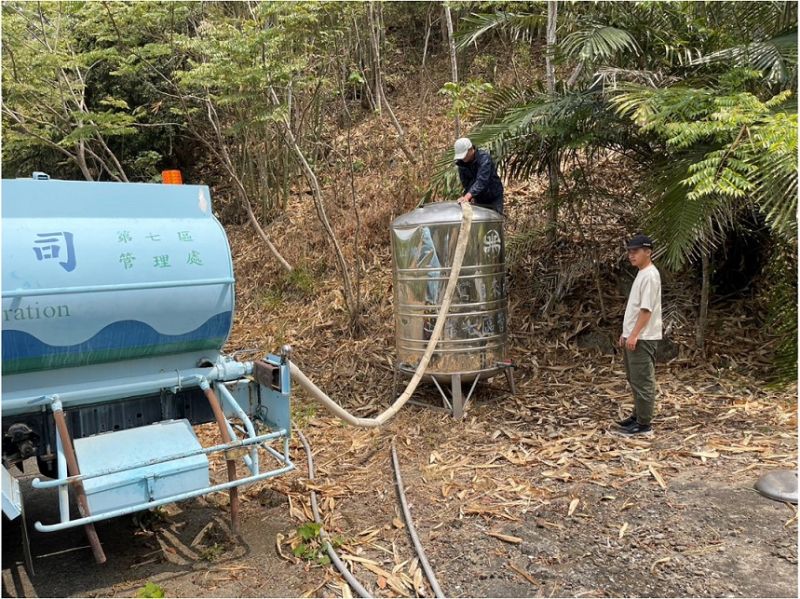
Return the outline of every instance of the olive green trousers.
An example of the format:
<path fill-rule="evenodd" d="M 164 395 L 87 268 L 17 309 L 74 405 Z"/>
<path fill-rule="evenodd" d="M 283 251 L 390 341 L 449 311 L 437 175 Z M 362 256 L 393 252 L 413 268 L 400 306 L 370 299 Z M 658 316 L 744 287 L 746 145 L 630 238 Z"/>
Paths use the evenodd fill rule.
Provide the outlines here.
<path fill-rule="evenodd" d="M 634 399 L 634 413 L 639 424 L 649 425 L 654 417 L 656 388 L 655 375 L 655 355 L 658 341 L 638 340 L 634 350 L 624 349 L 624 362 L 627 378 L 632 390 Z"/>

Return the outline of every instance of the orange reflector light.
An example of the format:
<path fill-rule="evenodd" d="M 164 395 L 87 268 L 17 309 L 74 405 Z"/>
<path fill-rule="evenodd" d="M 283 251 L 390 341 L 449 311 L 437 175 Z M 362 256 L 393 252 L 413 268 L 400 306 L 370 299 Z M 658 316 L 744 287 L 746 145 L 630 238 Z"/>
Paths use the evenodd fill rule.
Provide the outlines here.
<path fill-rule="evenodd" d="M 162 173 L 162 184 L 175 184 L 179 185 L 183 183 L 181 172 L 180 170 L 163 170 Z"/>

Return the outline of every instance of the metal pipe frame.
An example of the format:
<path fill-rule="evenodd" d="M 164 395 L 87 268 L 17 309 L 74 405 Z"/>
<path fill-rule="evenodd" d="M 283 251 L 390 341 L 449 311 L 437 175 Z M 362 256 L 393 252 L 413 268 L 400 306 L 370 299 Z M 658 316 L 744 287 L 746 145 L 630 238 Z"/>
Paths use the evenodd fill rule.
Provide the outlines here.
<path fill-rule="evenodd" d="M 64 454 L 62 441 L 60 436 L 56 431 L 56 438 L 57 470 L 59 479 L 64 479 L 68 477 L 66 458 Z M 60 517 L 62 522 L 70 520 L 68 486 L 59 486 L 58 492 Z M 36 478 L 32 483 L 35 488 Z"/>
<path fill-rule="evenodd" d="M 238 440 L 238 436 L 230 422 L 226 420 L 225 422 L 226 428 L 231 439 L 234 440 Z M 253 468 L 253 463 L 251 457 L 248 455 L 244 455 L 243 458 L 246 467 L 250 470 L 251 474 L 256 474 Z"/>
<path fill-rule="evenodd" d="M 230 482 L 223 483 L 202 489 L 173 496 L 149 502 L 115 510 L 101 514 L 70 521 L 71 522 L 49 525 L 45 525 L 38 521 L 34 524 L 38 532 L 54 532 L 121 516 L 175 502 L 182 501 L 211 493 L 225 491 L 233 487 L 249 484 L 287 473 L 295 469 L 295 465 L 289 459 L 283 468 Z"/>
<path fill-rule="evenodd" d="M 50 481 L 42 481 L 37 477 L 31 482 L 34 489 L 59 487 L 59 499 L 68 487 L 75 484 L 81 485 L 84 480 L 121 472 L 125 472 L 152 465 L 176 460 L 197 455 L 224 452 L 241 447 L 252 447 L 250 456 L 244 456 L 246 465 L 251 472 L 251 476 L 197 490 L 98 514 L 70 520 L 68 508 L 65 515 L 60 499 L 60 523 L 47 525 L 37 521 L 34 528 L 41 532 L 53 532 L 88 524 L 211 493 L 230 490 L 289 472 L 295 468 L 289 456 L 289 436 L 286 428 L 261 435 L 256 435 L 253 423 L 226 387 L 219 379 L 214 386 L 220 389 L 223 402 L 243 421 L 249 438 L 241 440 L 234 434 L 230 421 L 225 417 L 224 420 L 233 441 L 206 448 L 202 448 L 160 458 L 149 460 L 119 468 L 112 468 L 95 473 L 69 476 L 59 468 L 59 479 Z M 283 466 L 275 470 L 261 473 L 257 453 L 260 445 Z M 209 381 L 205 376 L 193 374 L 186 378 L 202 388 L 210 388 Z M 266 444 L 265 442 L 283 437 L 283 454 Z M 57 458 L 60 467 L 62 461 L 67 462 L 63 455 L 63 447 L 57 443 Z M 59 395 L 47 396 L 48 401 L 61 403 Z M 247 362 L 241 370 L 248 372 L 252 371 L 252 363 Z M 210 370 L 217 374 L 219 370 L 215 367 Z"/>
<path fill-rule="evenodd" d="M 58 397 L 64 405 L 77 401 L 86 402 L 121 397 L 131 397 L 159 391 L 165 389 L 176 391 L 185 388 L 199 386 L 202 379 L 213 380 L 232 380 L 239 379 L 252 373 L 253 362 L 232 362 L 218 362 L 212 367 L 172 371 L 145 381 L 138 377 L 129 377 L 134 380 L 113 385 L 99 385 L 89 388 L 83 388 L 59 393 Z M 35 406 L 43 406 L 51 403 L 53 395 L 38 395 L 38 396 L 8 400 L 4 400 L 2 407 L 4 412 L 9 414 Z"/>
<path fill-rule="evenodd" d="M 252 422 L 227 388 L 224 383 L 216 383 L 214 386 L 220 391 L 220 395 L 224 404 L 228 406 L 244 424 L 250 439 L 257 436 Z M 259 469 L 257 448 L 250 449 L 250 459 L 252 463 L 248 465 L 252 474 L 257 474 Z M 230 424 L 226 419 L 232 437 L 237 438 Z"/>
<path fill-rule="evenodd" d="M 71 476 L 55 480 L 43 481 L 37 477 L 32 480 L 32 487 L 39 489 L 49 488 L 72 484 L 76 482 L 122 472 L 139 468 L 194 456 L 195 455 L 217 453 L 237 448 L 258 445 L 266 441 L 276 439 L 286 435 L 287 431 L 282 429 L 253 438 L 239 440 L 206 448 L 197 449 L 161 458 L 145 461 L 129 466 L 108 469 L 92 474 L 84 474 L 77 476 Z"/>

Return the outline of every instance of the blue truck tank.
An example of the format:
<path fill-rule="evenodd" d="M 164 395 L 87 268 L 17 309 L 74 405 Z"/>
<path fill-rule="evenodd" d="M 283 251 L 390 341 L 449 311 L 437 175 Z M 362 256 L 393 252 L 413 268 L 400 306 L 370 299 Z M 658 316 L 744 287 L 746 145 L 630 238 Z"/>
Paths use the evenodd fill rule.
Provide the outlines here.
<path fill-rule="evenodd" d="M 185 354 L 192 363 L 200 350 L 214 360 L 230 333 L 234 303 L 233 270 L 226 234 L 212 213 L 208 187 L 147 184 L 91 183 L 70 181 L 18 179 L 2 181 L 2 367 L 4 375 L 94 364 L 146 357 Z"/>
<path fill-rule="evenodd" d="M 289 348 L 250 362 L 240 362 L 221 352 L 232 328 L 235 284 L 230 247 L 224 230 L 213 214 L 209 189 L 203 186 L 60 181 L 37 175 L 32 179 L 2 180 L 2 512 L 12 520 L 23 513 L 23 497 L 12 471 L 24 468 L 29 458 L 36 458 L 39 473 L 54 480 L 32 480 L 33 491 L 57 487 L 60 521 L 50 524 L 35 522 L 36 529 L 45 533 L 85 525 L 96 558 L 101 558 L 94 522 L 213 492 L 230 491 L 232 519 L 236 488 L 288 472 L 294 468 L 289 455 L 290 413 Z M 241 477 L 229 468 L 228 482 L 210 484 L 208 455 L 222 452 L 231 463 L 237 455 L 247 473 Z M 217 422 L 222 440 L 216 445 L 203 448 L 191 425 Z M 78 517 L 70 513 L 68 492 L 87 502 Z"/>

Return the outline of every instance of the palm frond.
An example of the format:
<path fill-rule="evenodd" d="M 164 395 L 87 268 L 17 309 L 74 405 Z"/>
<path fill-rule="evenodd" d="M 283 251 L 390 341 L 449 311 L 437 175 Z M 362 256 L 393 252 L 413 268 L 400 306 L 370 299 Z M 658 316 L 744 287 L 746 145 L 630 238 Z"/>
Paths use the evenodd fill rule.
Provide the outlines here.
<path fill-rule="evenodd" d="M 612 67 L 603 67 L 596 70 L 594 74 L 594 80 L 590 87 L 601 87 L 604 92 L 615 91 L 619 91 L 628 84 L 632 84 L 652 88 L 663 88 L 675 84 L 680 80 L 676 77 L 667 75 L 663 72 L 647 70 L 628 69 Z"/>
<path fill-rule="evenodd" d="M 478 124 L 468 135 L 475 145 L 488 150 L 493 157 L 502 175 L 508 179 L 524 179 L 543 172 L 550 159 L 555 155 L 557 161 L 561 162 L 573 155 L 579 149 L 603 148 L 613 151 L 639 153 L 647 150 L 647 144 L 642 141 L 628 121 L 615 114 L 605 101 L 601 93 L 593 91 L 578 91 L 551 96 L 533 89 L 501 88 L 490 91 L 471 114 L 478 120 Z M 453 171 L 453 152 L 449 149 L 436 164 L 432 185 L 425 197 L 430 199 L 435 194 L 448 193 L 447 173 Z"/>
<path fill-rule="evenodd" d="M 765 275 L 772 283 L 768 288 L 766 295 L 768 314 L 766 325 L 779 340 L 774 359 L 774 377 L 777 382 L 788 382 L 797 381 L 798 357 L 798 328 L 797 249 L 796 237 L 790 240 L 778 240 L 773 247 Z"/>
<path fill-rule="evenodd" d="M 689 196 L 690 189 L 685 183 L 690 167 L 705 153 L 700 151 L 679 159 L 673 159 L 653 169 L 649 190 L 658 196 L 645 222 L 645 227 L 659 243 L 664 261 L 670 268 L 679 269 L 687 262 L 699 258 L 701 252 L 708 252 L 723 241 L 725 233 L 735 226 L 735 205 L 715 196 L 704 196 L 693 200 Z"/>
<path fill-rule="evenodd" d="M 457 46 L 460 49 L 474 43 L 481 37 L 492 31 L 501 31 L 508 34 L 513 40 L 517 40 L 530 42 L 538 36 L 546 23 L 546 15 L 542 13 L 516 13 L 500 11 L 492 13 L 474 13 L 460 20 L 459 30 L 455 37 Z"/>
<path fill-rule="evenodd" d="M 749 44 L 724 49 L 704 56 L 700 56 L 690 61 L 689 65 L 693 66 L 717 63 L 736 66 L 753 68 L 764 73 L 768 81 L 785 82 L 792 78 L 792 69 L 797 66 L 797 31 L 791 31 L 764 41 L 756 41 Z"/>
<path fill-rule="evenodd" d="M 572 32 L 563 39 L 562 46 L 566 54 L 581 61 L 592 62 L 600 60 L 606 61 L 621 53 L 628 52 L 639 55 L 639 47 L 632 35 L 628 31 L 605 25 L 596 24 L 584 29 Z"/>
<path fill-rule="evenodd" d="M 733 2 L 723 6 L 723 15 L 726 20 L 737 24 L 742 31 L 752 32 L 762 39 L 771 37 L 788 29 L 795 29 L 797 25 L 797 4 L 793 2 L 777 1 L 771 0 L 769 1 L 747 2 Z"/>
<path fill-rule="evenodd" d="M 797 152 L 797 114 L 778 113 L 766 122 L 752 128 L 750 138 L 754 146 L 755 162 L 758 172 L 754 179 L 757 187 L 756 200 L 769 225 L 774 232 L 785 239 L 797 239 L 797 181 L 798 175 Z"/>

